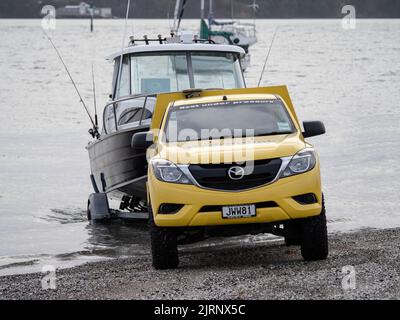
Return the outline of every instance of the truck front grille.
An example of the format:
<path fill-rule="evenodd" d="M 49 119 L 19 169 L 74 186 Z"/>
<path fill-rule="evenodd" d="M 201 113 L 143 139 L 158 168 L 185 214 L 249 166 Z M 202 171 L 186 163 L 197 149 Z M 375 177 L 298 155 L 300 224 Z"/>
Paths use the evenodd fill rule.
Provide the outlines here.
<path fill-rule="evenodd" d="M 246 164 L 192 164 L 189 166 L 189 170 L 198 184 L 204 187 L 219 190 L 243 190 L 257 187 L 269 183 L 274 180 L 280 168 L 282 160 L 278 158 L 279 159 L 274 159 L 254 160 L 254 168 L 252 172 L 243 176 L 243 178 L 236 180 L 230 178 L 228 174 L 229 169 L 234 166 L 238 166 L 245 168 Z"/>

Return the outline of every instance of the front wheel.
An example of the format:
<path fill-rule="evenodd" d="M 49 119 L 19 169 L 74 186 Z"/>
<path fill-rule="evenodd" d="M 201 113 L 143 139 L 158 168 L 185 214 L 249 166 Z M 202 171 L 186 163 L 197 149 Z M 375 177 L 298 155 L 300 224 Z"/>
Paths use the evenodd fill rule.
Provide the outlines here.
<path fill-rule="evenodd" d="M 176 233 L 172 228 L 160 227 L 156 226 L 153 214 L 150 203 L 149 205 L 149 223 L 151 243 L 152 262 L 154 269 L 173 269 L 178 267 L 179 261 L 177 243 L 177 237 Z"/>
<path fill-rule="evenodd" d="M 301 251 L 302 257 L 307 261 L 323 260 L 327 258 L 329 250 L 328 246 L 327 227 L 324 203 L 322 209 L 320 216 L 318 216 L 306 219 L 302 224 L 302 230 Z"/>

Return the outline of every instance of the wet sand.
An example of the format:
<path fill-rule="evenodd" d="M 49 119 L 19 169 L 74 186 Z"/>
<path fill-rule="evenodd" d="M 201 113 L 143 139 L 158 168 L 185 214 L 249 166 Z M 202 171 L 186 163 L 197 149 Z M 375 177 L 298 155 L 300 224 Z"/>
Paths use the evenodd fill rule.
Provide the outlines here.
<path fill-rule="evenodd" d="M 68 269 L 56 270 L 56 290 L 43 290 L 41 285 L 42 273 L 7 276 L 0 277 L 0 299 L 400 299 L 400 264 L 398 263 L 400 255 L 400 229 L 393 229 L 377 230 L 367 229 L 351 233 L 330 235 L 330 255 L 327 260 L 316 262 L 304 262 L 301 257 L 299 247 L 286 247 L 282 240 L 253 242 L 233 241 L 223 246 L 181 247 L 180 253 L 181 261 L 180 266 L 177 270 L 158 271 L 151 268 L 151 259 L 149 254 L 131 258 L 119 258 L 106 261 L 91 263 Z M 355 289 L 344 290 L 341 283 L 345 274 L 341 271 L 344 266 L 353 266 L 355 270 Z"/>

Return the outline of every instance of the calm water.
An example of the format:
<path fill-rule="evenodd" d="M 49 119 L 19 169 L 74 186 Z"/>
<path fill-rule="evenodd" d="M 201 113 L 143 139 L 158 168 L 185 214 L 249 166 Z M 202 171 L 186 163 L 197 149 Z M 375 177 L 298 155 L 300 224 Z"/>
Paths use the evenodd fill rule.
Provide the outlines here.
<path fill-rule="evenodd" d="M 287 84 L 301 120 L 323 120 L 327 129 L 327 135 L 311 139 L 318 149 L 322 163 L 323 186 L 326 197 L 330 232 L 348 231 L 366 227 L 377 228 L 400 226 L 400 138 L 400 20 L 358 20 L 357 30 L 343 30 L 339 20 L 266 20 L 257 22 L 259 42 L 251 49 L 252 63 L 246 74 L 248 86 L 254 86 L 257 82 L 275 27 L 280 26 L 263 81 L 265 85 Z M 67 266 L 90 260 L 120 256 L 147 254 L 147 234 L 145 228 L 119 223 L 103 227 L 91 227 L 85 219 L 86 196 L 92 191 L 89 180 L 89 165 L 85 146 L 89 140 L 89 123 L 74 91 L 55 53 L 41 32 L 39 20 L 0 20 L 0 224 L 0 274 L 40 270 L 43 264 Z M 57 21 L 57 29 L 51 33 L 87 102 L 91 104 L 91 64 L 94 62 L 99 105 L 105 105 L 110 90 L 112 67 L 103 57 L 121 47 L 123 22 L 119 20 L 95 21 L 95 33 L 89 34 L 89 21 Z M 153 36 L 166 33 L 170 28 L 167 20 L 137 20 L 128 24 L 130 33 Z M 183 21 L 183 29 L 197 30 L 198 21 Z M 264 238 L 259 236 L 251 238 L 256 241 Z"/>

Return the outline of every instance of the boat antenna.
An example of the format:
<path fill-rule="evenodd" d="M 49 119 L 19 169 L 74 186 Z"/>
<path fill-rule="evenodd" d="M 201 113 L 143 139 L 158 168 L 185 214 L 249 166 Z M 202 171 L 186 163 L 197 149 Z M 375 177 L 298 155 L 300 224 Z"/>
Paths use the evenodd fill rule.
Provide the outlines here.
<path fill-rule="evenodd" d="M 276 27 L 275 31 L 272 38 L 271 42 L 263 67 L 259 80 L 257 87 L 259 87 L 262 80 L 263 75 L 266 69 L 267 62 L 270 55 L 271 50 L 274 42 L 275 37 L 277 33 L 278 27 Z"/>
<path fill-rule="evenodd" d="M 132 36 L 134 36 L 135 32 L 135 25 L 133 17 L 132 19 L 131 30 Z M 133 8 L 132 12 L 134 9 L 134 5 L 133 7 L 132 5 Z"/>
<path fill-rule="evenodd" d="M 89 132 L 93 137 L 98 137 L 99 135 L 98 128 L 91 115 L 84 101 L 70 72 L 59 51 L 50 37 L 42 27 L 41 29 L 45 36 L 49 41 L 56 52 L 68 75 L 75 89 L 75 90 L 79 97 L 80 101 L 86 112 L 93 126 L 93 129 L 90 129 Z"/>
<path fill-rule="evenodd" d="M 173 26 L 171 30 L 172 33 L 176 33 L 177 31 L 177 23 L 178 15 L 181 3 L 181 1 L 180 0 L 176 0 L 176 2 L 174 12 L 174 19 Z"/>
<path fill-rule="evenodd" d="M 187 0 L 183 0 L 183 1 L 180 11 L 178 23 L 177 30 L 178 31 L 180 27 L 180 25 L 183 15 L 185 8 L 185 7 Z"/>
<path fill-rule="evenodd" d="M 168 22 L 169 30 L 173 30 L 171 28 L 170 13 L 169 10 L 170 12 L 170 8 L 167 13 L 167 18 Z"/>
<path fill-rule="evenodd" d="M 176 34 L 179 30 L 181 21 L 183 16 L 184 11 L 187 0 L 176 0 L 176 2 L 174 12 L 174 21 L 173 26 L 171 30 L 171 32 Z"/>
<path fill-rule="evenodd" d="M 127 5 L 126 13 L 125 18 L 125 22 L 123 34 L 121 49 L 121 53 L 120 57 L 118 73 L 118 85 L 120 84 L 122 75 L 121 74 L 124 50 L 124 45 L 126 36 L 127 26 L 129 14 L 130 5 L 131 1 L 129 0 L 128 0 Z"/>
<path fill-rule="evenodd" d="M 171 27 L 170 15 L 171 7 L 171 1 L 173 0 L 169 0 L 168 3 L 167 17 L 168 25 L 170 31 L 172 30 Z"/>
<path fill-rule="evenodd" d="M 93 90 L 94 108 L 95 112 L 94 116 L 94 120 L 96 128 L 98 128 L 98 119 L 97 110 L 96 93 L 95 79 L 94 72 L 94 66 L 92 61 L 92 84 Z"/>
<path fill-rule="evenodd" d="M 253 13 L 254 25 L 255 23 L 257 10 L 259 9 L 259 4 L 256 3 L 256 0 L 253 0 L 253 3 L 247 6 L 251 8 L 252 8 L 253 12 Z"/>

